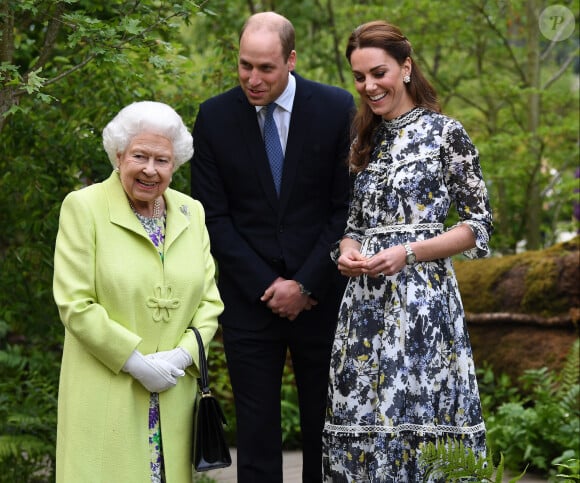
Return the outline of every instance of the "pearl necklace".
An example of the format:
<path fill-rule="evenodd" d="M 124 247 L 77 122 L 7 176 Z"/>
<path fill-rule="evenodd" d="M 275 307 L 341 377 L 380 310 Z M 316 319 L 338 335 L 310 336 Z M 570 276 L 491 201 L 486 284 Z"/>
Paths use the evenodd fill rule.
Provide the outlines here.
<path fill-rule="evenodd" d="M 161 203 L 160 198 L 154 199 L 153 214 L 152 218 L 159 218 L 162 216 Z M 135 213 L 139 214 L 134 205 L 131 199 L 128 198 L 129 203 L 131 208 Z M 143 216 L 145 215 L 140 215 Z"/>

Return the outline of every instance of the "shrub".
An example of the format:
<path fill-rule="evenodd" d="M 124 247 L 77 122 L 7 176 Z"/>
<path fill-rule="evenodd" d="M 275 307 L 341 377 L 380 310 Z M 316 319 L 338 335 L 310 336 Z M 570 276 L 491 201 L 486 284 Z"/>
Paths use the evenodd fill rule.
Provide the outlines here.
<path fill-rule="evenodd" d="M 501 404 L 487 416 L 486 423 L 488 430 L 488 444 L 504 455 L 506 468 L 515 469 L 529 464 L 530 470 L 544 474 L 555 474 L 555 464 L 561 465 L 579 459 L 580 409 L 579 346 L 578 339 L 569 352 L 564 368 L 558 374 L 545 368 L 526 371 L 520 380 L 525 393 Z"/>
<path fill-rule="evenodd" d="M 53 354 L 39 349 L 32 349 L 30 354 L 25 355 L 22 350 L 22 346 L 7 346 L 0 349 L 0 481 L 5 482 L 25 481 L 30 483 L 51 481 L 54 471 L 56 431 L 58 368 Z"/>

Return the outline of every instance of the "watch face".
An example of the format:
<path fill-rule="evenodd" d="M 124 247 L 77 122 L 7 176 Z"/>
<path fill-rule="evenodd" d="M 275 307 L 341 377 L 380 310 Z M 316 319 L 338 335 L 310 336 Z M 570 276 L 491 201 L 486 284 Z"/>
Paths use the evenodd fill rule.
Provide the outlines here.
<path fill-rule="evenodd" d="M 408 265 L 413 265 L 417 260 L 417 256 L 411 247 L 412 246 L 407 243 L 403 245 L 405 248 L 406 253 L 407 251 L 407 255 L 405 259 L 405 263 Z"/>
<path fill-rule="evenodd" d="M 411 265 L 415 263 L 417 258 L 415 254 L 411 248 L 410 245 L 406 244 L 405 243 L 404 247 L 407 253 L 406 258 L 406 263 L 407 265 Z"/>

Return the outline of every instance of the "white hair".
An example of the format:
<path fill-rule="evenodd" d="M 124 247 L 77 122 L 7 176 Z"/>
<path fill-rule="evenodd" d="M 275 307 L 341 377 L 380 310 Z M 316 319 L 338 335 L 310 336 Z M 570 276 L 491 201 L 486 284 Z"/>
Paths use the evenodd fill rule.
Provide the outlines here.
<path fill-rule="evenodd" d="M 103 131 L 103 144 L 113 168 L 117 167 L 117 154 L 123 153 L 136 135 L 146 132 L 164 136 L 172 142 L 174 155 L 174 171 L 193 156 L 193 140 L 192 136 L 175 110 L 166 104 L 152 101 L 142 101 L 133 103 L 123 108 L 107 125 Z"/>

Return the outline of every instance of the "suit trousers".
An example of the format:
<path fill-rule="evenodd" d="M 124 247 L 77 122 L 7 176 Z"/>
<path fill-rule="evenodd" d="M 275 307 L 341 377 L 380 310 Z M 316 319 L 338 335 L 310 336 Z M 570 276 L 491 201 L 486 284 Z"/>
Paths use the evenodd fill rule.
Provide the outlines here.
<path fill-rule="evenodd" d="M 321 440 L 326 404 L 330 355 L 335 330 L 338 305 L 336 301 L 329 304 L 328 299 L 321 310 L 316 307 L 301 314 L 293 321 L 268 313 L 271 322 L 263 329 L 250 331 L 238 328 L 223 327 L 224 348 L 236 405 L 237 433 L 237 470 L 239 483 L 283 483 L 282 466 L 281 395 L 281 382 L 285 362 L 289 353 L 295 377 L 299 402 L 303 458 L 303 482 L 313 483 L 322 481 L 322 447 Z"/>

